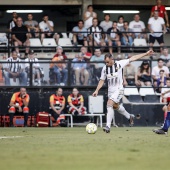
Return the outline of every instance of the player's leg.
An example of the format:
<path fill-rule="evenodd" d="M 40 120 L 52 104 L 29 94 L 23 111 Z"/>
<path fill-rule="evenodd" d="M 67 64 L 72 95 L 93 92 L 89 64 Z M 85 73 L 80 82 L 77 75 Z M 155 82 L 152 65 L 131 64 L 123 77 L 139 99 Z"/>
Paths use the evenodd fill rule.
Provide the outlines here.
<path fill-rule="evenodd" d="M 15 107 L 11 106 L 8 111 L 10 119 L 10 127 L 13 127 L 13 118 L 16 111 Z"/>
<path fill-rule="evenodd" d="M 24 127 L 27 127 L 27 124 L 29 112 L 29 108 L 25 106 L 26 107 L 23 107 L 24 121 Z"/>

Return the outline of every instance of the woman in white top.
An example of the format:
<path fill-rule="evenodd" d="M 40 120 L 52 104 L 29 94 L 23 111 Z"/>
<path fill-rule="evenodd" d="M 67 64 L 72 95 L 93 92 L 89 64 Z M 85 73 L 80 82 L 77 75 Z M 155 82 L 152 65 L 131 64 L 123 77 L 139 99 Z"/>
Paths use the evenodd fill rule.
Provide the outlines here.
<path fill-rule="evenodd" d="M 97 14 L 94 12 L 93 11 L 93 6 L 92 5 L 88 5 L 87 8 L 87 10 L 84 14 L 84 26 L 87 30 L 91 25 L 92 27 L 92 22 L 93 18 L 97 18 Z"/>

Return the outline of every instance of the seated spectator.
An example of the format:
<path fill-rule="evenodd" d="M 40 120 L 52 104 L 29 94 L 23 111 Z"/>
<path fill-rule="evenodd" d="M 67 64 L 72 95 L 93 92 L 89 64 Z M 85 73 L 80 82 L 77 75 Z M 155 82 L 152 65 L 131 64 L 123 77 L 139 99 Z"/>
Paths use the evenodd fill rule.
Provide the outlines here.
<path fill-rule="evenodd" d="M 18 17 L 17 20 L 16 24 L 17 24 L 16 26 L 12 28 L 12 39 L 14 43 L 14 45 L 16 48 L 16 52 L 19 53 L 19 48 L 17 47 L 21 46 L 25 46 L 26 48 L 25 54 L 25 58 L 27 58 L 30 44 L 29 37 L 28 31 L 29 33 L 29 31 L 26 26 L 23 25 L 23 22 L 21 17 Z"/>
<path fill-rule="evenodd" d="M 97 18 L 97 14 L 93 11 L 93 6 L 92 5 L 88 5 L 87 7 L 87 11 L 85 11 L 84 16 L 84 27 L 87 29 L 92 26 L 92 22 L 94 18 Z"/>
<path fill-rule="evenodd" d="M 7 26 L 10 33 L 12 30 L 12 28 L 16 26 L 18 24 L 16 24 L 18 16 L 19 15 L 15 12 L 13 12 L 12 15 L 12 19 L 8 22 L 8 26 Z"/>
<path fill-rule="evenodd" d="M 8 40 L 6 34 L 7 33 L 0 33 L 0 44 L 6 44 L 7 45 L 8 44 Z"/>
<path fill-rule="evenodd" d="M 15 126 L 13 124 L 13 120 L 14 114 L 23 114 L 24 116 L 24 127 L 27 127 L 27 122 L 29 113 L 29 109 L 28 107 L 30 98 L 29 97 L 29 96 L 26 91 L 26 88 L 20 88 L 20 92 L 17 92 L 13 94 L 9 105 L 9 111 L 8 109 L 10 120 L 10 127 L 11 127 Z"/>
<path fill-rule="evenodd" d="M 40 32 L 38 22 L 35 20 L 33 20 L 33 14 L 29 13 L 27 16 L 28 20 L 24 22 L 24 25 L 29 29 L 31 34 L 30 33 L 30 38 L 32 38 L 33 36 L 33 38 L 37 37 L 38 39 L 39 35 L 39 30 Z"/>
<path fill-rule="evenodd" d="M 89 61 L 92 55 L 91 53 L 87 51 L 87 47 L 83 46 L 82 46 L 80 50 L 81 54 L 82 52 L 83 58 L 85 61 Z"/>
<path fill-rule="evenodd" d="M 123 31 L 121 39 L 121 44 L 123 45 L 132 46 L 133 44 L 133 40 L 132 33 L 123 33 L 126 32 L 132 32 L 132 31 L 129 27 L 129 23 L 126 21 L 124 21 L 124 24 L 122 29 L 121 30 L 122 33 Z"/>
<path fill-rule="evenodd" d="M 53 38 L 55 39 L 57 44 L 58 44 L 58 39 L 59 41 L 60 35 L 58 34 L 54 34 L 54 25 L 53 21 L 50 21 L 48 16 L 46 13 L 43 17 L 43 22 L 42 20 L 39 24 L 39 27 L 42 33 L 41 34 L 41 42 L 43 42 L 43 39 L 46 38 Z"/>
<path fill-rule="evenodd" d="M 134 20 L 129 23 L 129 27 L 132 31 L 133 33 L 134 31 L 133 38 L 145 38 L 147 41 L 147 36 L 144 32 L 146 31 L 146 28 L 144 22 L 140 20 L 140 15 L 139 14 L 135 14 L 134 16 Z"/>
<path fill-rule="evenodd" d="M 58 88 L 56 92 L 56 94 L 52 94 L 50 97 L 50 113 L 58 124 L 61 126 L 66 126 L 66 123 L 64 113 L 63 111 L 65 107 L 65 97 L 63 96 L 63 92 L 62 88 Z"/>
<path fill-rule="evenodd" d="M 78 22 L 78 26 L 75 26 L 72 31 L 73 31 L 73 42 L 75 46 L 79 45 L 88 46 L 87 41 L 87 30 L 84 26 L 84 24 L 83 20 L 79 20 Z"/>
<path fill-rule="evenodd" d="M 123 29 L 124 23 L 124 17 L 122 15 L 118 17 L 117 28 L 120 32 L 121 29 Z M 111 27 L 112 27 L 112 26 L 111 25 Z"/>
<path fill-rule="evenodd" d="M 119 33 L 119 30 L 117 28 L 117 23 L 118 22 L 114 21 L 112 27 L 108 29 L 107 34 L 108 39 L 109 51 L 110 54 L 113 54 L 113 48 L 114 46 L 118 46 L 118 55 L 120 55 L 121 51 L 121 47 L 120 49 L 121 45 Z"/>
<path fill-rule="evenodd" d="M 95 76 L 96 76 L 100 78 L 101 73 L 102 69 L 105 64 L 104 63 L 104 55 L 102 54 L 100 49 L 95 49 L 95 50 L 94 54 L 90 60 L 92 62 L 103 62 L 101 63 L 91 63 L 91 65 L 94 65 L 95 69 L 95 74 L 94 72 Z"/>
<path fill-rule="evenodd" d="M 84 99 L 83 97 L 79 92 L 77 88 L 73 88 L 72 94 L 69 95 L 67 100 L 69 105 L 69 109 L 68 109 L 70 114 L 75 115 L 83 115 L 87 113 L 86 111 L 86 107 L 84 105 Z"/>
<path fill-rule="evenodd" d="M 158 11 L 154 11 L 154 16 L 150 18 L 149 19 L 148 24 L 148 28 L 150 32 L 149 41 L 150 47 L 152 48 L 155 41 L 156 39 L 161 47 L 164 45 L 163 32 L 164 34 L 166 33 L 166 29 L 164 19 L 158 16 Z M 160 48 L 161 53 L 162 52 L 162 48 Z M 158 32 L 160 33 L 157 33 Z"/>
<path fill-rule="evenodd" d="M 135 67 L 130 63 L 124 67 L 123 71 L 124 79 L 124 84 L 123 82 L 124 86 L 135 86 L 136 85 L 135 82 Z"/>
<path fill-rule="evenodd" d="M 41 75 L 40 68 L 40 63 L 39 65 L 38 60 L 36 57 L 35 59 L 34 52 L 35 51 L 31 50 L 29 52 L 29 56 L 26 60 L 25 58 L 25 62 L 27 62 L 25 65 L 25 69 L 28 75 L 29 73 L 30 75 L 30 63 L 28 62 L 35 62 L 37 63 L 33 63 L 32 66 L 32 75 L 33 73 L 32 78 L 33 78 L 32 80 L 32 84 L 35 85 L 36 85 L 35 80 L 36 76 L 37 77 L 38 83 L 37 85 L 40 86 L 41 84 L 41 78 L 40 73 Z"/>
<path fill-rule="evenodd" d="M 168 68 L 170 67 L 170 56 L 169 51 L 167 47 L 163 47 L 162 56 L 161 54 L 160 58 L 163 59 L 165 63 Z"/>
<path fill-rule="evenodd" d="M 167 98 L 169 98 L 170 96 L 170 78 L 167 78 L 166 81 L 166 85 L 165 85 L 163 89 L 162 87 L 161 93 L 162 101 L 163 103 L 167 103 Z"/>
<path fill-rule="evenodd" d="M 5 64 L 3 68 L 4 68 L 5 72 L 4 73 L 5 81 L 5 85 L 10 86 L 10 78 L 12 78 L 16 83 L 16 78 L 19 78 L 20 84 L 22 86 L 26 86 L 27 84 L 27 76 L 24 70 L 24 65 L 21 63 L 19 62 L 23 62 L 18 58 L 17 53 L 18 52 L 14 51 L 12 52 L 12 56 L 7 59 L 6 62 L 9 62 Z"/>
<path fill-rule="evenodd" d="M 80 85 L 82 83 L 84 85 L 88 85 L 89 73 L 86 68 L 87 68 L 87 65 L 84 59 L 83 60 L 83 56 L 82 53 L 79 53 L 76 59 L 75 57 L 72 61 L 73 63 L 72 62 L 72 67 L 75 73 L 76 85 Z"/>
<path fill-rule="evenodd" d="M 151 86 L 151 72 L 150 68 L 149 63 L 148 61 L 143 61 L 139 69 L 138 68 L 138 72 L 137 72 L 135 77 L 136 85 L 139 86 Z"/>
<path fill-rule="evenodd" d="M 58 46 L 57 48 L 57 52 L 54 56 L 52 60 L 52 63 L 50 65 L 50 69 L 55 76 L 57 80 L 57 84 L 56 82 L 57 85 L 61 85 L 63 86 L 67 84 L 68 75 L 68 71 L 66 67 L 66 64 L 64 62 L 67 58 L 67 56 L 63 54 L 63 50 L 61 46 Z M 56 63 L 58 62 L 62 62 L 63 60 L 63 63 Z"/>
<path fill-rule="evenodd" d="M 169 77 L 169 71 L 168 67 L 164 66 L 164 60 L 160 58 L 156 61 L 158 62 L 157 66 L 154 66 L 152 70 L 152 76 L 154 83 L 154 87 L 157 87 L 157 81 L 159 77 L 160 79 L 160 70 L 164 70 L 165 77 Z"/>
<path fill-rule="evenodd" d="M 159 92 L 160 94 L 162 87 L 164 87 L 166 84 L 166 79 L 167 79 L 164 73 L 164 70 L 160 70 L 159 74 L 160 72 L 160 78 L 157 79 L 157 92 Z"/>
<path fill-rule="evenodd" d="M 93 24 L 89 29 L 88 27 L 89 37 L 89 44 L 92 48 L 93 44 L 95 46 L 102 47 L 101 49 L 103 52 L 104 48 L 104 47 L 106 44 L 104 40 L 105 36 L 104 38 L 104 35 L 102 27 L 98 26 L 98 20 L 99 19 L 95 18 L 93 20 Z"/>

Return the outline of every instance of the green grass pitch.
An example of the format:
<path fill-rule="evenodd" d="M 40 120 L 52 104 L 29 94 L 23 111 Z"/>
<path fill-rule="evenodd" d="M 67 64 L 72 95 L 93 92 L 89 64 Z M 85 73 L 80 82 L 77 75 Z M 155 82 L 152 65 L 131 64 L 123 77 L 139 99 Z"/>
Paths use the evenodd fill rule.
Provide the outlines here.
<path fill-rule="evenodd" d="M 112 128 L 110 134 L 105 134 L 100 127 L 95 135 L 90 135 L 85 132 L 85 127 L 76 127 L 72 128 L 0 128 L 0 169 L 3 170 L 156 170 L 169 169 L 170 165 L 170 136 L 158 135 L 154 134 L 151 127 L 131 127 Z M 7 137 L 10 136 L 23 136 L 19 138 L 6 138 L 2 139 L 2 137 Z"/>

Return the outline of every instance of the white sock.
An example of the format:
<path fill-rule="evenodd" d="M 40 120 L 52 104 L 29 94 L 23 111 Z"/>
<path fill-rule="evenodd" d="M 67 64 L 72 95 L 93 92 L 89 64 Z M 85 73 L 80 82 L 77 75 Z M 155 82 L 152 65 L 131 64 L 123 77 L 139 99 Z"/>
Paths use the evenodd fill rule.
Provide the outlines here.
<path fill-rule="evenodd" d="M 106 127 L 107 125 L 110 129 L 112 120 L 114 117 L 114 111 L 113 107 L 109 107 L 111 106 L 107 107 L 107 122 Z"/>
<path fill-rule="evenodd" d="M 117 111 L 128 119 L 130 119 L 130 115 L 125 109 L 122 105 L 119 105 L 119 109 L 117 109 Z"/>

